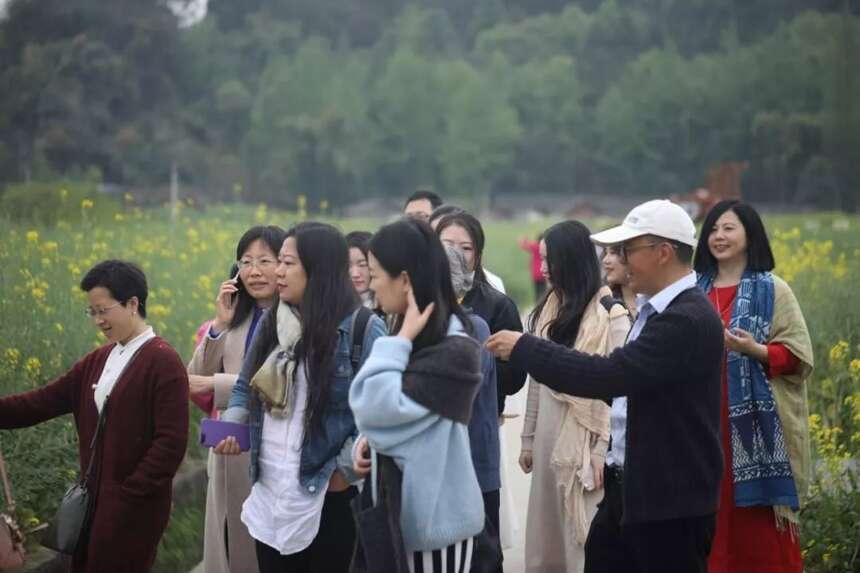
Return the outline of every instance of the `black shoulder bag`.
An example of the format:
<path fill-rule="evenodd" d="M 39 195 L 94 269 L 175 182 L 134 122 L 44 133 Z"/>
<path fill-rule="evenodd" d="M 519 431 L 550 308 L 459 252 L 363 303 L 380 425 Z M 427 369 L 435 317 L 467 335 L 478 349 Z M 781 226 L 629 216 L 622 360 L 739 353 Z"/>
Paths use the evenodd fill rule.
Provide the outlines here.
<path fill-rule="evenodd" d="M 90 523 L 95 503 L 95 493 L 90 490 L 88 482 L 91 478 L 97 453 L 97 448 L 104 428 L 110 397 L 110 393 L 106 398 L 99 415 L 96 430 L 90 443 L 90 458 L 87 469 L 79 481 L 71 486 L 65 493 L 51 524 L 42 536 L 41 545 L 65 555 L 73 555 L 82 541 L 88 537 Z M 118 383 L 128 367 L 134 360 L 144 343 L 129 360 L 117 378 Z"/>

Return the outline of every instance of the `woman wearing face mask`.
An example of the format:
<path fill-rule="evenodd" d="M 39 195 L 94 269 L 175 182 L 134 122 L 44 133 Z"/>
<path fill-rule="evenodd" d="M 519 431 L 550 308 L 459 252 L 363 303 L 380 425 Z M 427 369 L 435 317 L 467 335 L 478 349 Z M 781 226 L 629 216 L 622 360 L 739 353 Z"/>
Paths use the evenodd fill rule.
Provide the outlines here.
<path fill-rule="evenodd" d="M 356 533 L 349 503 L 356 491 L 349 457 L 356 426 L 346 398 L 353 375 L 385 328 L 380 318 L 370 315 L 362 332 L 353 332 L 360 303 L 348 275 L 348 248 L 344 237 L 331 225 L 310 222 L 299 224 L 286 233 L 276 272 L 279 302 L 263 319 L 236 383 L 224 421 L 249 421 L 251 441 L 250 455 L 252 491 L 243 505 L 241 519 L 255 540 L 258 565 L 261 573 L 292 571 L 342 572 L 348 569 Z M 237 454 L 240 446 L 232 436 L 217 446 L 216 453 Z M 361 355 L 353 356 L 357 343 L 362 349 Z"/>
<path fill-rule="evenodd" d="M 195 351 L 188 368 L 192 400 L 212 418 L 217 419 L 227 405 L 244 358 L 264 311 L 274 304 L 277 295 L 276 280 L 277 254 L 283 243 L 286 231 L 276 226 L 259 226 L 249 229 L 239 240 L 236 251 L 238 275 L 222 283 L 216 298 L 216 316 Z M 256 573 L 257 567 L 254 543 L 240 518 L 242 504 L 250 493 L 251 485 L 248 474 L 249 453 L 234 457 L 210 455 L 208 462 L 208 481 L 204 544 L 204 570 L 208 573 Z"/>
<path fill-rule="evenodd" d="M 584 544 L 598 503 L 603 498 L 603 472 L 609 437 L 609 406 L 601 400 L 585 399 L 557 393 L 530 378 L 519 465 L 527 473 L 533 472 L 526 526 L 525 569 L 529 573 L 582 572 L 585 562 Z M 626 310 L 616 302 L 609 288 L 602 285 L 597 256 L 587 227 L 578 221 L 564 221 L 547 230 L 541 242 L 542 266 L 550 288 L 529 316 L 529 330 L 537 335 L 591 354 L 606 355 L 624 343 L 630 324 Z"/>
<path fill-rule="evenodd" d="M 472 458 L 484 501 L 484 507 L 487 518 L 492 527 L 487 533 L 497 541 L 500 531 L 500 491 L 501 487 L 499 426 L 497 416 L 497 389 L 495 359 L 487 350 L 482 349 L 481 358 L 482 384 L 473 404 L 472 414 L 469 424 L 469 433 Z M 472 287 L 472 275 L 469 271 L 466 258 L 462 251 L 449 245 L 445 245 L 455 297 L 460 301 Z M 483 319 L 474 313 L 467 313 L 475 329 L 475 338 L 482 346 L 490 336 L 489 327 Z"/>
<path fill-rule="evenodd" d="M 145 319 L 148 290 L 146 277 L 138 266 L 125 261 L 106 260 L 89 270 L 79 285 L 89 299 L 86 312 L 109 342 L 88 354 L 53 382 L 26 393 L 0 398 L 0 430 L 26 427 L 66 414 L 73 414 L 78 435 L 81 472 L 85 472 L 92 456 L 96 459 L 87 485 L 95 500 L 88 533 L 82 536 L 72 559 L 72 572 L 102 573 L 107 571 L 146 572 L 153 566 L 158 543 L 167 524 L 171 509 L 172 481 L 186 451 L 188 426 L 188 379 L 182 360 L 166 341 L 155 335 Z M 90 447 L 101 414 L 105 419 L 94 450 Z"/>
<path fill-rule="evenodd" d="M 368 249 L 372 234 L 365 231 L 353 231 L 346 235 L 346 240 L 349 247 L 349 273 L 353 286 L 360 297 L 363 305 L 368 308 L 374 309 L 376 305 L 373 292 L 370 288 L 370 274 L 367 261 Z"/>
<path fill-rule="evenodd" d="M 353 459 L 356 471 L 366 472 L 371 463 L 364 458 L 369 444 L 382 460 L 394 460 L 401 484 L 386 484 L 397 491 L 400 501 L 399 524 L 409 570 L 429 573 L 445 570 L 457 573 L 470 570 L 474 538 L 484 527 L 484 511 L 481 492 L 470 452 L 468 425 L 481 380 L 481 347 L 470 335 L 472 325 L 453 293 L 448 261 L 441 243 L 428 224 L 414 220 L 402 220 L 382 227 L 370 242 L 371 285 L 384 312 L 398 316 L 395 336 L 380 338 L 350 390 L 350 404 L 363 437 L 358 442 Z"/>
<path fill-rule="evenodd" d="M 803 567 L 798 535 L 799 510 L 806 498 L 810 468 L 807 394 L 806 383 L 813 369 L 812 349 L 803 314 L 788 284 L 771 272 L 775 264 L 765 228 L 757 212 L 750 206 L 734 199 L 717 203 L 705 218 L 694 261 L 700 284 L 725 322 L 726 360 L 723 367 L 722 436 L 725 462 L 715 537 L 709 559 L 709 572 L 801 573 Z"/>
<path fill-rule="evenodd" d="M 503 330 L 522 331 L 522 324 L 516 304 L 508 297 L 491 286 L 487 281 L 482 262 L 485 239 L 483 229 L 478 219 L 466 212 L 460 212 L 443 217 L 435 230 L 444 244 L 454 246 L 462 250 L 466 257 L 470 272 L 474 273 L 473 286 L 461 301 L 464 306 L 485 320 L 493 333 Z M 526 373 L 514 369 L 505 361 L 497 360 L 498 399 L 499 403 L 498 412 L 500 416 L 504 409 L 505 397 L 516 394 L 525 383 Z"/>

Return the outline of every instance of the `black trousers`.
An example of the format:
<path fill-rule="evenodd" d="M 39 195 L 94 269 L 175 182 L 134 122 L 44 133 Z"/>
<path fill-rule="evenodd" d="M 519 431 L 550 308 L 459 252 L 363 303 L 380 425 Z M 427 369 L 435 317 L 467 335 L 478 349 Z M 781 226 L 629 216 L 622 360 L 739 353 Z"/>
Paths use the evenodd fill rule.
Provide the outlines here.
<path fill-rule="evenodd" d="M 501 549 L 500 532 L 500 490 L 495 490 L 482 493 L 486 516 L 494 531 L 488 531 L 488 533 Z M 501 566 L 493 573 L 503 573 L 503 567 Z"/>
<path fill-rule="evenodd" d="M 283 556 L 275 549 L 259 541 L 255 541 L 257 558 L 260 573 L 344 573 L 348 571 L 353 554 L 356 535 L 355 524 L 349 501 L 358 493 L 355 486 L 341 492 L 327 492 L 323 506 L 319 531 L 311 545 L 299 553 Z"/>
<path fill-rule="evenodd" d="M 605 470 L 605 493 L 590 528 L 585 547 L 585 573 L 614 573 L 618 572 L 643 573 L 707 573 L 707 561 L 716 527 L 716 514 L 712 515 L 624 525 L 620 524 L 623 511 L 621 476 L 607 466 Z"/>

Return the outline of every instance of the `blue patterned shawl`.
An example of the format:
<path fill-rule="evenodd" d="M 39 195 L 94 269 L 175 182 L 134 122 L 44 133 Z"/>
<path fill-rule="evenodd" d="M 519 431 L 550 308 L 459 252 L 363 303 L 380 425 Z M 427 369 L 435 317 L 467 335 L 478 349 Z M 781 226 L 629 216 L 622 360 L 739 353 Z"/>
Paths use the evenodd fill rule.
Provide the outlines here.
<path fill-rule="evenodd" d="M 773 395 L 764 366 L 752 357 L 730 350 L 727 355 L 727 370 L 730 441 L 735 505 L 739 507 L 752 506 L 785 506 L 798 510 L 799 502 L 784 439 L 783 429 L 777 412 Z M 774 281 L 771 273 L 746 271 L 738 285 L 736 298 L 728 328 L 739 328 L 751 333 L 757 342 L 766 344 L 769 337 L 774 305 Z M 714 274 L 699 275 L 698 284 L 706 293 L 712 288 Z"/>

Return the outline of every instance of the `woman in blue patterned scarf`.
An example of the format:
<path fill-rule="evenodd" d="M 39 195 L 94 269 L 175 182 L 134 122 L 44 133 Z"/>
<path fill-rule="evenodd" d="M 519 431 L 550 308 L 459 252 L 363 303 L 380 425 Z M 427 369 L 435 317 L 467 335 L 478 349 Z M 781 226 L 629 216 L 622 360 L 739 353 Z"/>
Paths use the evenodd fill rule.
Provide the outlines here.
<path fill-rule="evenodd" d="M 789 286 L 771 272 L 775 265 L 765 228 L 757 212 L 750 206 L 734 199 L 717 203 L 704 221 L 694 262 L 700 284 L 725 323 L 726 358 L 723 370 L 722 434 L 725 463 L 716 533 L 709 561 L 709 573 L 801 573 L 803 568 L 798 536 L 798 512 L 807 492 L 810 464 L 806 381 L 813 368 L 811 344 L 802 312 Z"/>

